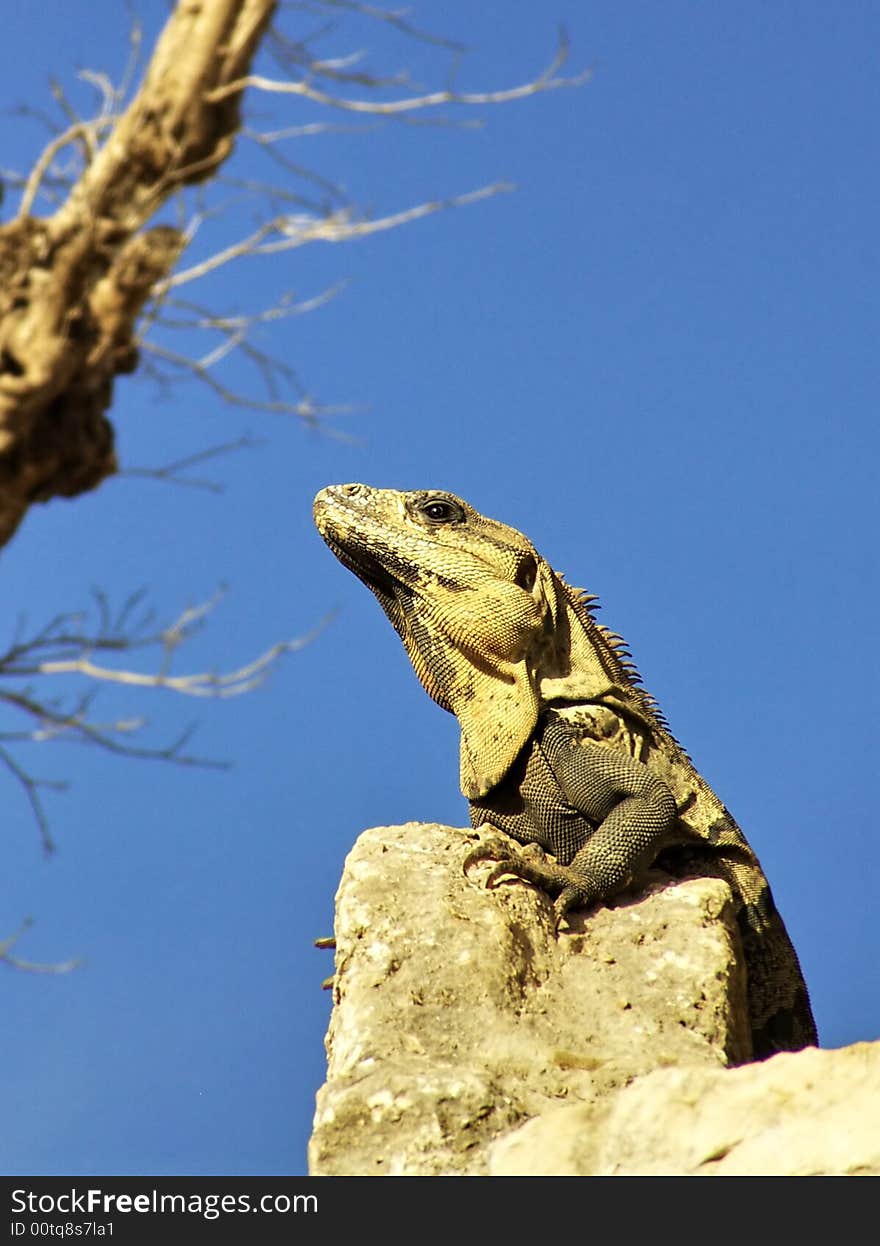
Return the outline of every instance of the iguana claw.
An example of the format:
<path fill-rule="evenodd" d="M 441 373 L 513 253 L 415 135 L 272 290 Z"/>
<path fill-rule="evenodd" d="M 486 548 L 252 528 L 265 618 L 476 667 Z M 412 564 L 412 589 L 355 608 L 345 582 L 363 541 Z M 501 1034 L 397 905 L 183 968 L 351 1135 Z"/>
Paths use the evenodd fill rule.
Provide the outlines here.
<path fill-rule="evenodd" d="M 492 837 L 480 841 L 467 853 L 462 862 L 462 872 L 466 875 L 471 866 L 481 861 L 494 858 L 506 861 L 514 858 L 514 851 L 510 845 L 498 838 Z"/>
<path fill-rule="evenodd" d="M 504 840 L 489 838 L 477 844 L 466 856 L 463 862 L 463 870 L 466 874 L 471 865 L 493 857 L 497 861 L 485 880 L 486 889 L 493 889 L 502 877 L 512 875 L 539 888 L 551 896 L 557 896 L 554 903 L 555 929 L 569 909 L 589 907 L 596 901 L 596 895 L 571 869 L 547 860 L 544 852 L 539 845 L 531 843 L 518 850 Z"/>

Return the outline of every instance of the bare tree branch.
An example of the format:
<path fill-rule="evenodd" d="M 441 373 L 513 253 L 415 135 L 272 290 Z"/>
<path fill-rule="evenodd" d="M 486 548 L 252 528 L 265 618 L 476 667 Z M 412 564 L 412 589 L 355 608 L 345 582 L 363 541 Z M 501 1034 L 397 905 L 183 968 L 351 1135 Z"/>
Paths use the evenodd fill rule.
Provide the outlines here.
<path fill-rule="evenodd" d="M 350 242 L 510 189 L 505 182 L 368 219 L 349 202 L 340 180 L 291 159 L 280 144 L 349 127 L 310 117 L 279 125 L 242 125 L 240 106 L 247 86 L 280 99 L 294 97 L 332 112 L 414 124 L 441 105 L 470 107 L 500 104 L 583 82 L 589 75 L 563 76 L 569 46 L 562 33 L 552 62 L 533 80 L 495 91 L 458 91 L 449 79 L 443 90 L 414 90 L 408 71 L 375 72 L 360 48 L 319 55 L 315 44 L 336 35 L 342 17 L 353 18 L 441 48 L 458 59 L 462 45 L 420 30 L 405 12 L 358 0 L 316 0 L 285 5 L 283 13 L 314 17 L 313 29 L 291 34 L 271 26 L 276 0 L 214 0 L 206 5 L 176 0 L 134 96 L 125 102 L 140 52 L 141 28 L 133 22 L 129 61 L 117 86 L 101 68 L 84 69 L 79 76 L 98 96 L 93 118 L 86 120 L 60 83 L 52 88 L 62 121 L 26 178 L 19 180 L 21 196 L 15 219 L 0 227 L 0 546 L 11 536 L 32 502 L 86 491 L 117 470 L 113 430 L 107 417 L 116 376 L 138 369 L 164 383 L 163 367 L 198 378 L 229 404 L 252 410 L 296 414 L 312 427 L 338 407 L 315 401 L 249 334 L 257 321 L 233 329 L 229 317 L 212 313 L 223 340 L 198 357 L 163 340 L 146 340 L 149 327 L 163 328 L 160 312 L 169 292 L 243 258 L 275 255 L 315 242 Z M 230 156 L 239 134 L 282 169 L 286 184 L 274 186 L 238 179 L 258 217 L 255 229 L 181 269 L 179 259 L 209 217 L 218 219 L 225 209 L 222 197 L 205 192 Z M 270 397 L 262 399 L 219 382 L 212 369 L 236 349 L 245 353 Z M 278 81 L 252 69 L 262 42 L 291 79 Z M 170 202 L 178 214 L 177 226 L 149 224 L 159 209 Z M 46 219 L 31 215 L 40 194 L 59 204 Z M 300 213 L 276 210 L 291 202 L 304 207 Z M 471 124 L 437 116 L 431 124 Z M 294 387 L 293 400 L 284 390 L 284 379 Z"/>
<path fill-rule="evenodd" d="M 306 394 L 297 402 L 279 401 L 264 401 L 234 391 L 220 382 L 198 361 L 151 343 L 144 343 L 142 349 L 157 358 L 187 371 L 210 388 L 229 405 L 271 414 L 294 415 L 313 427 L 320 425 L 326 434 L 339 440 L 351 440 L 348 435 L 327 426 L 323 422 L 327 416 L 349 414 L 359 410 L 355 406 L 347 404 L 330 405 L 317 403 Z"/>
<path fill-rule="evenodd" d="M 468 204 L 515 189 L 511 183 L 499 182 L 451 198 L 423 203 L 397 213 L 371 220 L 352 221 L 346 211 L 339 212 L 320 219 L 303 216 L 286 216 L 273 219 L 247 237 L 187 269 L 182 270 L 157 285 L 157 293 L 163 292 L 202 277 L 233 260 L 247 256 L 271 254 L 292 249 L 315 242 L 344 242 L 392 229 L 443 210 Z M 281 235 L 274 241 L 266 241 L 274 235 Z"/>
<path fill-rule="evenodd" d="M 118 474 L 121 477 L 134 477 L 158 480 L 184 486 L 203 489 L 217 494 L 224 492 L 224 486 L 215 481 L 204 479 L 181 477 L 180 473 L 193 466 L 224 455 L 246 449 L 253 449 L 265 444 L 262 440 L 252 438 L 246 435 L 235 440 L 211 447 L 177 460 L 160 468 L 142 468 L 130 467 L 121 469 Z"/>
<path fill-rule="evenodd" d="M 173 268 L 185 239 L 167 226 L 144 230 L 153 214 L 182 187 L 211 177 L 229 156 L 240 121 L 238 101 L 210 102 L 205 92 L 246 74 L 274 11 L 274 0 L 213 0 L 210 5 L 177 4 L 158 41 L 139 92 L 114 121 L 116 94 L 100 77 L 92 77 L 102 96 L 102 113 L 92 122 L 76 122 L 49 143 L 25 183 L 17 217 L 0 228 L 0 545 L 10 538 L 31 502 L 91 489 L 116 469 L 112 429 L 106 417 L 115 375 L 135 368 L 134 325 L 154 286 Z M 87 162 L 63 204 L 45 221 L 30 215 L 37 191 L 59 150 L 79 139 L 88 143 Z"/>
<path fill-rule="evenodd" d="M 424 31 L 410 22 L 405 15 L 408 10 L 387 10 L 365 3 L 360 3 L 356 0 L 324 0 L 326 7 L 360 14 L 376 21 L 388 24 L 407 36 L 416 40 L 436 45 L 461 54 L 465 49 L 464 45 L 456 41 Z"/>
<path fill-rule="evenodd" d="M 113 118 L 97 118 L 90 122 L 76 121 L 65 131 L 56 137 L 47 145 L 31 171 L 25 183 L 17 214 L 16 220 L 21 220 L 29 215 L 44 176 L 60 150 L 65 146 L 77 140 L 84 140 L 90 151 L 94 151 L 98 134 L 113 124 Z"/>
<path fill-rule="evenodd" d="M 18 931 L 13 935 L 0 942 L 0 961 L 15 969 L 40 974 L 64 974 L 81 967 L 82 961 L 78 959 L 71 959 L 63 962 L 47 963 L 40 963 L 22 959 L 12 954 L 12 949 L 33 924 L 31 918 L 26 918 L 22 923 Z"/>
<path fill-rule="evenodd" d="M 0 720 L 0 763 L 23 790 L 47 853 L 54 848 L 42 795 L 44 790 L 62 790 L 64 783 L 36 777 L 12 751 L 22 746 L 62 740 L 91 745 L 121 756 L 170 762 L 179 765 L 224 768 L 225 763 L 198 757 L 185 750 L 193 729 L 188 728 L 168 745 L 140 746 L 131 739 L 147 725 L 142 717 L 116 717 L 104 722 L 94 717 L 93 706 L 98 686 L 103 683 L 150 689 L 163 689 L 193 697 L 227 699 L 259 688 L 285 655 L 299 650 L 312 641 L 329 621 L 329 615 L 306 635 L 273 644 L 250 661 L 230 671 L 206 670 L 181 674 L 171 673 L 176 652 L 199 630 L 224 595 L 221 590 L 210 599 L 183 610 L 168 626 L 156 626 L 151 612 L 145 610 L 143 592 L 132 594 L 115 614 L 102 593 L 94 594 L 96 625 L 89 627 L 84 614 L 64 614 L 55 617 L 29 637 L 22 622 L 12 643 L 0 655 L 0 706 L 10 717 L 9 727 Z M 140 650 L 153 650 L 157 656 L 151 670 L 107 663 L 110 654 L 125 656 Z M 42 691 L 45 681 L 61 678 L 61 693 L 54 697 Z M 70 677 L 86 680 L 86 690 L 70 690 Z"/>
<path fill-rule="evenodd" d="M 312 637 L 307 637 L 276 643 L 249 663 L 235 670 L 222 674 L 213 671 L 174 676 L 161 672 L 149 673 L 109 668 L 99 665 L 86 656 L 67 660 L 47 661 L 36 664 L 32 671 L 34 675 L 82 674 L 97 680 L 142 687 L 164 688 L 191 696 L 225 698 L 251 691 L 263 683 L 271 668 L 282 654 L 297 651 Z M 169 634 L 166 652 L 170 652 L 173 644 Z"/>
<path fill-rule="evenodd" d="M 316 103 L 346 111 L 376 115 L 392 115 L 409 113 L 419 109 L 449 104 L 460 105 L 491 105 L 509 102 L 554 89 L 583 85 L 592 74 L 589 70 L 570 78 L 556 77 L 557 72 L 567 60 L 569 52 L 567 41 L 561 34 L 556 55 L 546 69 L 533 81 L 510 88 L 488 92 L 457 92 L 449 89 L 388 101 L 342 98 L 317 89 L 307 81 L 286 82 L 269 79 L 261 75 L 252 74 L 214 89 L 207 98 L 213 102 L 223 100 L 249 87 L 259 90 L 282 95 L 298 95 Z"/>
<path fill-rule="evenodd" d="M 48 854 L 54 851 L 55 846 L 50 832 L 48 819 L 39 792 L 40 787 L 62 790 L 66 785 L 61 781 L 56 781 L 37 779 L 26 772 L 15 760 L 6 747 L 0 746 L 0 761 L 24 790 L 38 828 L 44 852 Z M 8 738 L 5 734 L 1 738 Z"/>

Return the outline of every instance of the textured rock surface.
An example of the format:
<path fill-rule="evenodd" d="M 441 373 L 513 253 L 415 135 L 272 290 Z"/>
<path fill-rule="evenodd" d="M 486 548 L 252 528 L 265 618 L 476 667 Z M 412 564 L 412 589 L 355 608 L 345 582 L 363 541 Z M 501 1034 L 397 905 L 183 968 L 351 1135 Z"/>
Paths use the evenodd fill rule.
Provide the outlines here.
<path fill-rule="evenodd" d="M 765 1062 L 728 1070 L 688 1067 L 661 1069 L 641 1077 L 600 1104 L 566 1107 L 536 1118 L 492 1146 L 488 1170 L 495 1175 L 880 1175 L 880 1043 L 861 1043 L 830 1052 L 811 1048 L 796 1054 L 782 1053 Z"/>
<path fill-rule="evenodd" d="M 555 937 L 548 900 L 517 879 L 485 891 L 485 866 L 464 878 L 460 863 L 473 838 L 467 831 L 415 823 L 364 832 L 348 857 L 337 899 L 336 1002 L 327 1038 L 328 1078 L 319 1095 L 309 1159 L 312 1174 L 437 1175 L 843 1173 L 880 1172 L 880 1042 L 829 1052 L 812 1050 L 734 1069 L 725 1066 L 748 1057 L 740 947 L 726 884 L 705 878 L 671 885 L 660 875 L 638 895 L 622 896 L 614 907 L 572 916 L 569 928 Z"/>
<path fill-rule="evenodd" d="M 728 889 L 716 880 L 697 880 L 622 899 L 617 908 L 573 915 L 570 930 L 555 938 L 547 899 L 517 880 L 487 892 L 481 882 L 485 867 L 464 878 L 460 862 L 472 839 L 465 832 L 429 825 L 413 824 L 365 832 L 350 853 L 337 899 L 337 997 L 328 1037 L 328 1080 L 319 1097 L 310 1161 L 314 1173 L 417 1173 L 488 1172 L 487 1144 L 562 1101 L 591 1102 L 658 1066 L 689 1064 L 714 1068 L 747 1054 L 738 945 Z"/>

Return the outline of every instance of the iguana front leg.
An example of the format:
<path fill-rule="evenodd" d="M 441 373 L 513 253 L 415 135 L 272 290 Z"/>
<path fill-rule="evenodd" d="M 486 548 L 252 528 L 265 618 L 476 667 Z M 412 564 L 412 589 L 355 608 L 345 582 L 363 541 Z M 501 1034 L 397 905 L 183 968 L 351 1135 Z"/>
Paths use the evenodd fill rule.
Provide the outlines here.
<path fill-rule="evenodd" d="M 521 818 L 514 826 L 504 816 L 493 817 L 490 800 L 483 805 L 483 822 L 508 830 L 523 843 L 531 841 L 549 849 L 557 858 L 557 863 L 512 853 L 495 840 L 476 846 L 465 859 L 465 869 L 480 859 L 503 857 L 489 875 L 486 886 L 493 886 L 504 873 L 511 873 L 537 885 L 555 897 L 556 922 L 571 908 L 584 907 L 613 896 L 649 865 L 676 824 L 677 809 L 669 787 L 644 764 L 619 751 L 587 741 L 578 741 L 562 727 L 546 730 L 535 747 L 541 750 L 541 763 L 551 771 L 557 789 L 548 800 L 529 799 L 528 768 L 520 792 L 529 811 L 531 826 L 524 827 Z"/>
<path fill-rule="evenodd" d="M 512 875 L 524 881 L 529 882 L 556 898 L 554 905 L 556 927 L 568 909 L 591 906 L 599 897 L 575 870 L 573 865 L 563 866 L 546 859 L 543 851 L 538 844 L 527 844 L 519 851 L 496 836 L 482 841 L 469 851 L 461 865 L 466 875 L 472 865 L 485 860 L 496 860 L 496 864 L 489 873 L 485 881 L 486 889 L 492 889 L 505 876 Z M 490 821 L 481 826 L 494 829 Z"/>

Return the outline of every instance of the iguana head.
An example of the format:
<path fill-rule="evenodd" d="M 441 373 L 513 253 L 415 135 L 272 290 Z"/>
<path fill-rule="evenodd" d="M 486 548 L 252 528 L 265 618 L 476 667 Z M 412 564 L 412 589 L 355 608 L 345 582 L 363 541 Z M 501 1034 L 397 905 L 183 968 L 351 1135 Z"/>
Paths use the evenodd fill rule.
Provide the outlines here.
<path fill-rule="evenodd" d="M 541 705 L 541 679 L 566 677 L 571 667 L 570 621 L 566 610 L 572 594 L 520 532 L 481 515 L 456 495 L 436 489 L 402 492 L 351 484 L 327 487 L 315 498 L 314 515 L 319 532 L 338 558 L 373 591 L 403 641 L 419 680 L 437 703 L 457 716 L 461 727 L 461 787 L 467 798 L 476 799 L 500 782 L 533 731 Z"/>

